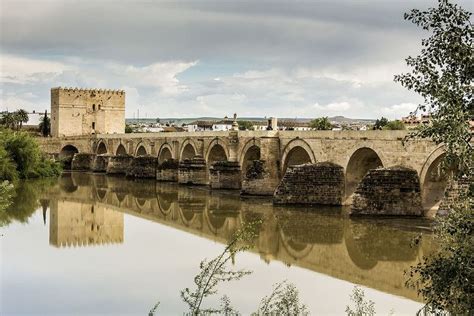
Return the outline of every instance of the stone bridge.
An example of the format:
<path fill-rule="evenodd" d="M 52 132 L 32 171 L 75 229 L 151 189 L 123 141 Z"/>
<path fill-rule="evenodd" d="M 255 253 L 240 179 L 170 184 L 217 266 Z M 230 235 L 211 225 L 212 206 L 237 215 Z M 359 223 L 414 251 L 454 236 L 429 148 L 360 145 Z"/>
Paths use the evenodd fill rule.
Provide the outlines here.
<path fill-rule="evenodd" d="M 359 190 L 358 203 L 367 206 L 373 204 L 371 193 L 366 193 L 361 184 L 372 181 L 388 187 L 380 191 L 393 195 L 393 184 L 397 191 L 396 200 L 407 191 L 417 191 L 423 210 L 435 210 L 444 193 L 446 181 L 440 170 L 440 162 L 444 154 L 443 148 L 427 140 L 412 140 L 404 141 L 407 131 L 229 131 L 225 132 L 105 134 L 58 138 L 41 139 L 41 144 L 46 152 L 57 155 L 63 159 L 74 156 L 76 170 L 85 169 L 115 173 L 127 173 L 134 160 L 140 171 L 129 170 L 128 174 L 134 176 L 155 177 L 159 180 L 177 181 L 181 183 L 206 184 L 218 189 L 241 189 L 243 194 L 272 195 L 277 187 L 284 198 L 279 200 L 289 201 L 287 196 L 310 196 L 318 190 L 326 195 L 335 195 L 334 201 L 324 201 L 320 204 L 350 204 L 355 191 Z M 301 179 L 295 166 L 306 164 L 328 163 L 332 170 L 321 173 L 335 175 L 332 181 L 311 185 L 313 179 Z M 326 168 L 326 164 L 313 172 L 313 178 L 321 179 L 320 168 Z M 400 185 L 392 182 L 405 182 L 413 178 L 414 183 L 407 189 L 406 183 Z M 383 167 L 383 175 L 368 172 Z M 335 182 L 337 190 L 326 190 Z M 320 201 L 309 199 L 310 204 Z M 411 208 L 402 203 L 400 207 Z M 360 194 L 366 199 L 361 202 Z M 403 172 L 400 176 L 400 166 Z"/>

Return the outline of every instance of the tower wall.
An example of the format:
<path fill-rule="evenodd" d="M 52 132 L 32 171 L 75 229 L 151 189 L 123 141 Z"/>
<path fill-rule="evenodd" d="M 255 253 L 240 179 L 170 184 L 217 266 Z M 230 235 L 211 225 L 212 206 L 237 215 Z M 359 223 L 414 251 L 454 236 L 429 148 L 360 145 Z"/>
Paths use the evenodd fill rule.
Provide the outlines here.
<path fill-rule="evenodd" d="M 51 133 L 53 137 L 85 135 L 96 134 L 103 134 L 124 133 L 125 125 L 125 92 L 122 90 L 113 90 L 91 89 L 65 88 L 51 88 Z"/>

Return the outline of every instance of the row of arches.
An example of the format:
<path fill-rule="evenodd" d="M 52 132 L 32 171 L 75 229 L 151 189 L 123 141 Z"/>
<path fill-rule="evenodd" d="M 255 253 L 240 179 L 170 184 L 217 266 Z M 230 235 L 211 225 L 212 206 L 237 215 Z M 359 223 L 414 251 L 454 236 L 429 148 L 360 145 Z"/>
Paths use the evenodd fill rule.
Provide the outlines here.
<path fill-rule="evenodd" d="M 440 148 L 429 156 L 423 168 L 419 174 L 422 185 L 422 201 L 425 208 L 429 209 L 436 205 L 442 199 L 446 185 L 446 176 L 440 166 L 444 156 L 442 149 Z M 355 150 L 349 158 L 345 166 L 346 184 L 346 196 L 349 197 L 354 193 L 357 187 L 369 170 L 375 169 L 381 167 L 390 167 L 384 164 L 380 156 L 373 148 L 363 147 Z M 291 146 L 287 145 L 283 151 L 281 165 L 281 175 L 284 175 L 289 166 L 316 162 L 315 156 L 309 145 L 302 140 L 298 139 L 291 141 Z M 261 160 L 261 148 L 255 140 L 244 147 L 240 155 L 240 163 L 242 171 L 244 175 L 254 160 Z M 205 158 L 208 164 L 218 161 L 226 161 L 230 158 L 226 147 L 216 139 L 210 145 Z M 182 144 L 180 155 L 181 159 L 191 159 L 197 156 L 197 150 L 195 145 L 192 141 L 188 140 Z M 159 150 L 158 157 L 159 164 L 176 157 L 170 144 L 163 144 Z M 74 146 L 69 144 L 63 147 L 60 153 L 60 158 L 71 158 L 76 153 L 80 151 Z M 106 144 L 100 140 L 96 149 L 97 154 L 104 154 L 108 152 Z M 136 156 L 143 156 L 148 154 L 145 146 L 141 144 L 136 148 Z M 116 150 L 116 155 L 127 155 L 127 150 L 123 144 L 119 144 Z"/>

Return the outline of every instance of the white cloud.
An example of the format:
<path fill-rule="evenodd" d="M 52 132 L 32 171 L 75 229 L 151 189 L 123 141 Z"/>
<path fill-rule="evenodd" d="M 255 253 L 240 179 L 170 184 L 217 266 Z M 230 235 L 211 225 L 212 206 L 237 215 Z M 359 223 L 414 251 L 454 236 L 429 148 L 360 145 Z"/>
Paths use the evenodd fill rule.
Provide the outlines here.
<path fill-rule="evenodd" d="M 381 113 L 385 116 L 390 119 L 399 119 L 403 116 L 407 116 L 411 112 L 415 111 L 417 107 L 417 104 L 413 103 L 399 103 L 401 104 L 397 104 L 382 108 Z"/>

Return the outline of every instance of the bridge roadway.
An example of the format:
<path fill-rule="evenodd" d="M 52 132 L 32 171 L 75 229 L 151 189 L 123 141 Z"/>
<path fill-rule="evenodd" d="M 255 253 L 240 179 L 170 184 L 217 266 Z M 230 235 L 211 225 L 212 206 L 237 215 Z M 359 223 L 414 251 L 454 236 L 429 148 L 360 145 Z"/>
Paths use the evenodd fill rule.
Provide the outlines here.
<path fill-rule="evenodd" d="M 241 199 L 238 194 L 211 191 L 206 189 L 151 181 L 136 182 L 132 186 L 124 177 L 110 177 L 78 173 L 64 174 L 59 186 L 54 187 L 46 194 L 50 207 L 50 243 L 56 247 L 75 246 L 84 246 L 97 243 L 123 243 L 124 220 L 118 214 L 125 213 L 225 244 L 229 241 L 233 233 L 245 223 L 257 219 L 263 220 L 257 239 L 251 251 L 259 255 L 265 262 L 278 261 L 386 292 L 419 301 L 415 291 L 404 286 L 403 272 L 434 248 L 431 235 L 427 234 L 420 244 L 411 247 L 411 240 L 420 232 L 412 220 L 383 222 L 372 220 L 351 220 L 333 209 L 325 210 L 318 207 L 318 212 L 304 212 L 297 208 L 273 206 L 268 200 Z M 420 221 L 420 226 L 424 226 L 426 222 Z"/>
<path fill-rule="evenodd" d="M 256 187 L 266 187 L 272 194 L 289 166 L 311 162 L 330 162 L 343 167 L 345 178 L 345 196 L 348 201 L 358 185 L 369 170 L 379 167 L 403 166 L 415 170 L 419 177 L 422 195 L 422 203 L 425 210 L 436 209 L 444 193 L 446 183 L 439 170 L 440 161 L 444 154 L 443 148 L 428 140 L 414 139 L 404 141 L 408 131 L 225 131 L 227 132 L 161 133 L 104 134 L 71 137 L 40 139 L 41 145 L 47 153 L 65 156 L 77 153 L 86 153 L 141 156 L 147 155 L 156 157 L 160 164 L 169 159 L 180 161 L 198 156 L 203 157 L 208 168 L 216 161 L 237 161 L 244 175 L 252 161 L 261 160 L 265 162 L 265 180 Z"/>

